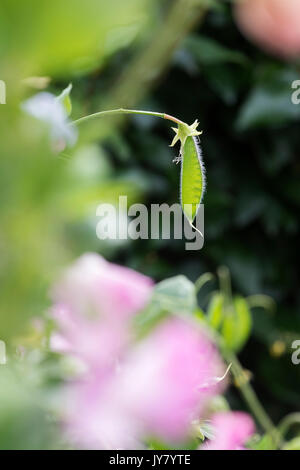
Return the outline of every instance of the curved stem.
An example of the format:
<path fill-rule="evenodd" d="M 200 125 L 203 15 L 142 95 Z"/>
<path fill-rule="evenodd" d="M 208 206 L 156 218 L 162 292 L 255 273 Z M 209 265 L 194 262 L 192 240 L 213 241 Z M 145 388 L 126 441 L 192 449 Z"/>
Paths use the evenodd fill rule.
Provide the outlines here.
<path fill-rule="evenodd" d="M 267 311 L 269 310 L 271 313 L 275 312 L 276 308 L 276 304 L 274 300 L 270 297 L 266 295 L 258 294 L 260 295 L 252 295 L 247 297 L 246 299 L 250 308 L 259 307 L 263 308 Z"/>
<path fill-rule="evenodd" d="M 288 415 L 282 419 L 278 426 L 278 429 L 282 437 L 284 437 L 291 427 L 296 424 L 300 425 L 300 414 L 299 412 L 295 412 Z"/>
<path fill-rule="evenodd" d="M 215 278 L 215 276 L 211 273 L 204 273 L 206 274 L 202 274 L 195 282 L 195 286 L 196 292 L 197 294 L 203 286 L 207 283 L 214 280 Z"/>
<path fill-rule="evenodd" d="M 140 110 L 126 109 L 120 108 L 118 109 L 108 110 L 95 113 L 81 118 L 74 121 L 71 125 L 79 125 L 85 122 L 99 118 L 114 115 L 131 114 L 135 114 L 153 116 L 172 121 L 178 124 L 184 124 L 182 121 L 168 114 L 149 111 Z"/>

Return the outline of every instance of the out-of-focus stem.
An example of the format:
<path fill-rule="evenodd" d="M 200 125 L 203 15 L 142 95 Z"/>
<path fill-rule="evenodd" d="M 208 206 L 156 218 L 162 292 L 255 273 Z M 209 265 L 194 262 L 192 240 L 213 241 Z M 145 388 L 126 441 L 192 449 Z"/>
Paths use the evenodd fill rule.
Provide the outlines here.
<path fill-rule="evenodd" d="M 249 382 L 249 378 L 246 375 L 243 368 L 236 355 L 225 346 L 223 338 L 216 330 L 212 330 L 207 324 L 205 320 L 196 318 L 188 319 L 196 327 L 207 329 L 210 336 L 221 353 L 228 365 L 231 365 L 231 371 L 238 387 L 238 388 L 250 411 L 264 432 L 268 434 L 272 438 L 274 445 L 278 448 L 282 443 L 281 433 L 277 429 L 263 407 Z M 300 418 L 300 414 L 297 413 L 297 418 Z"/>
<path fill-rule="evenodd" d="M 220 288 L 225 300 L 225 306 L 226 310 L 231 308 L 232 301 L 231 303 L 232 297 L 231 282 L 229 269 L 225 266 L 220 266 L 217 273 L 219 278 Z"/>
<path fill-rule="evenodd" d="M 129 107 L 133 106 L 141 100 L 149 90 L 157 81 L 163 72 L 168 66 L 174 52 L 187 34 L 199 23 L 206 13 L 207 7 L 207 3 L 202 0 L 174 0 L 171 5 L 166 17 L 151 35 L 151 40 L 137 55 L 129 64 L 112 90 L 107 102 L 100 104 L 105 109 L 110 109 L 120 104 L 124 107 Z"/>
<path fill-rule="evenodd" d="M 165 18 L 158 24 L 152 32 L 147 43 L 139 51 L 129 63 L 125 70 L 121 73 L 116 83 L 108 93 L 108 98 L 101 97 L 96 106 L 107 111 L 121 105 L 124 109 L 133 107 L 142 100 L 157 83 L 157 82 L 169 65 L 172 57 L 177 48 L 188 33 L 200 23 L 208 9 L 208 3 L 204 0 L 173 0 Z M 103 126 L 100 130 L 96 122 L 90 125 L 88 130 L 84 130 L 81 134 L 82 141 L 88 141 L 101 138 L 110 133 L 110 127 Z M 119 118 L 115 125 L 122 124 L 125 112 Z M 173 120 L 170 115 L 170 120 Z"/>
<path fill-rule="evenodd" d="M 245 375 L 242 367 L 238 359 L 235 354 L 230 351 L 222 345 L 220 345 L 221 352 L 224 358 L 227 362 L 232 364 L 231 370 L 233 375 L 237 382 L 239 390 L 253 415 L 256 419 L 259 424 L 266 433 L 272 438 L 275 445 L 277 448 L 279 446 L 281 439 L 280 434 L 274 425 L 272 421 L 261 404 L 257 396 L 249 382 L 247 377 L 244 381 L 243 379 Z"/>
<path fill-rule="evenodd" d="M 219 338 L 218 342 L 224 358 L 227 362 L 232 364 L 232 372 L 238 387 L 245 401 L 263 430 L 270 435 L 273 440 L 275 445 L 279 447 L 280 441 L 280 434 L 276 428 L 268 415 L 258 399 L 257 396 L 249 382 L 249 378 L 245 377 L 245 373 L 236 355 L 225 347 L 221 338 Z M 231 301 L 232 295 L 230 278 L 230 274 L 228 268 L 223 266 L 218 269 L 218 274 L 220 281 L 220 287 L 225 299 L 225 308 L 231 308 Z"/>

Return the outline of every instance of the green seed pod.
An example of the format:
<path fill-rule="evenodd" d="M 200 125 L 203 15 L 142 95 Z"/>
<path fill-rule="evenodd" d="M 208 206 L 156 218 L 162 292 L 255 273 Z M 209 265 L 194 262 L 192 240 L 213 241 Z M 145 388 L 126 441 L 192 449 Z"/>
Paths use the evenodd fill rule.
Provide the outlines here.
<path fill-rule="evenodd" d="M 183 148 L 182 155 L 181 178 L 181 203 L 183 211 L 190 223 L 192 223 L 196 215 L 203 196 L 205 185 L 204 172 L 204 168 L 201 157 L 201 150 L 197 138 L 189 136 L 186 140 Z"/>
<path fill-rule="evenodd" d="M 190 126 L 184 123 L 178 125 L 178 128 L 173 128 L 176 134 L 171 145 L 174 146 L 177 141 L 181 141 L 180 158 L 175 160 L 176 162 L 181 161 L 181 177 L 180 198 L 183 212 L 191 224 L 192 224 L 202 200 L 205 187 L 205 172 L 198 137 L 202 132 L 197 131 L 198 122 L 196 121 Z"/>

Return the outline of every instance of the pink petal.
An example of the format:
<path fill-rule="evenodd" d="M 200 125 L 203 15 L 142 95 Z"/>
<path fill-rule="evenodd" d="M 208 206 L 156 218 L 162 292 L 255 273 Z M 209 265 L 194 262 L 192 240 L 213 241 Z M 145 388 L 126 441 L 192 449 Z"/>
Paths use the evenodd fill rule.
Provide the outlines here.
<path fill-rule="evenodd" d="M 215 414 L 212 419 L 212 423 L 211 423 L 215 430 L 215 438 L 201 448 L 207 450 L 239 450 L 244 449 L 244 445 L 255 431 L 255 425 L 250 415 L 243 412 L 220 412 Z"/>
<path fill-rule="evenodd" d="M 72 267 L 68 269 L 53 289 L 52 296 L 54 303 L 51 313 L 60 330 L 60 334 L 69 345 L 70 351 L 87 361 L 91 367 L 110 366 L 116 359 L 129 340 L 130 330 L 129 319 L 145 306 L 149 299 L 152 292 L 153 284 L 150 279 L 130 269 L 121 267 L 107 262 L 100 256 L 96 254 L 87 254 L 78 259 Z"/>

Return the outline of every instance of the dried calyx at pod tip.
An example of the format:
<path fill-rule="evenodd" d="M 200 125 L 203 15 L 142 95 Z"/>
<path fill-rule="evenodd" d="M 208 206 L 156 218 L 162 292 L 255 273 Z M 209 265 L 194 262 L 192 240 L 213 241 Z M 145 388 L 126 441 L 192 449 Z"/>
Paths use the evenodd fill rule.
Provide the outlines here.
<path fill-rule="evenodd" d="M 188 124 L 184 123 L 179 123 L 177 128 L 173 127 L 172 128 L 176 135 L 175 135 L 173 140 L 170 146 L 173 147 L 179 140 L 181 143 L 181 153 L 182 151 L 187 138 L 190 137 L 196 137 L 202 134 L 202 131 L 198 131 L 197 128 L 199 124 L 198 120 L 195 120 L 193 124 L 189 126 Z"/>
<path fill-rule="evenodd" d="M 199 124 L 197 120 L 190 126 L 185 123 L 179 123 L 177 128 L 172 128 L 176 134 L 171 144 L 172 147 L 180 140 L 180 154 L 179 158 L 174 160 L 176 163 L 181 162 L 181 176 L 180 197 L 182 209 L 191 225 L 197 214 L 198 209 L 201 203 L 205 188 L 205 179 L 204 175 L 205 171 L 202 159 L 202 155 L 198 136 L 202 134 L 202 132 L 197 130 Z"/>

